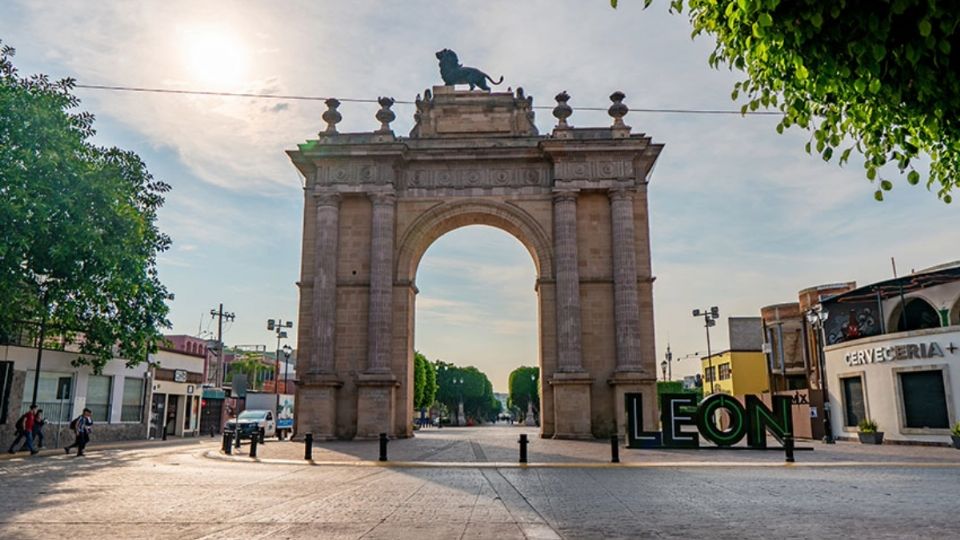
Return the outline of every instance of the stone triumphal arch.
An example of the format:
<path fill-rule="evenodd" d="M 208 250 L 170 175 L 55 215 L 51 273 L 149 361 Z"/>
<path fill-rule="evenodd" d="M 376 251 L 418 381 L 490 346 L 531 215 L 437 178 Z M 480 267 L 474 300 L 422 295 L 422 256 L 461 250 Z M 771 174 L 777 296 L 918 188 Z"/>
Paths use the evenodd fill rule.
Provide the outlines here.
<path fill-rule="evenodd" d="M 571 111 L 566 93 L 558 95 L 554 116 L 560 121 L 549 135 L 537 133 L 531 99 L 522 92 L 464 91 L 437 85 L 416 100 L 415 126 L 408 137 L 396 137 L 388 125 L 395 117 L 390 99 L 380 99 L 379 130 L 362 133 L 338 133 L 336 126 L 341 118 L 336 100 L 327 100 L 326 130 L 288 154 L 306 180 L 298 344 L 297 433 L 312 432 L 316 438 L 374 437 L 383 432 L 400 437 L 411 436 L 413 355 L 417 265 L 431 243 L 449 230 L 472 224 L 493 225 L 515 236 L 528 249 L 536 266 L 541 377 L 541 434 L 545 437 L 586 438 L 624 432 L 623 392 L 643 392 L 645 423 L 655 425 L 655 350 L 647 198 L 647 183 L 662 146 L 635 132 L 622 121 L 628 110 L 619 91 L 611 96 L 612 126 L 576 129 L 566 123 Z"/>

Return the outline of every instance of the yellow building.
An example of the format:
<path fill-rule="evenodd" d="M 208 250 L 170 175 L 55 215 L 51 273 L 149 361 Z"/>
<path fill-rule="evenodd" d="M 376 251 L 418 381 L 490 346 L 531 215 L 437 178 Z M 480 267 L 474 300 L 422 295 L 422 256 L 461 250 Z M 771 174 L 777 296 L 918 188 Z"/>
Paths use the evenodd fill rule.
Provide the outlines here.
<path fill-rule="evenodd" d="M 703 382 L 704 396 L 714 392 L 739 396 L 749 394 L 760 394 L 768 391 L 769 383 L 769 375 L 765 355 L 760 351 L 726 350 L 701 359 L 701 375 Z"/>

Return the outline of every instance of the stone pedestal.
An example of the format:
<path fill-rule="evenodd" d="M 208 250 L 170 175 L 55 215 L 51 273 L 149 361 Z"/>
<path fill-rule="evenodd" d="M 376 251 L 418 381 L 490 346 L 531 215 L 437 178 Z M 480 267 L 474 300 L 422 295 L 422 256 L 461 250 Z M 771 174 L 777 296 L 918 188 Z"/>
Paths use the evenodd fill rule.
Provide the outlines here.
<path fill-rule="evenodd" d="M 308 375 L 298 381 L 296 401 L 297 405 L 295 425 L 296 439 L 301 440 L 306 433 L 312 433 L 314 440 L 332 440 L 337 438 L 336 429 L 336 414 L 337 392 L 339 388 L 343 386 L 343 382 L 334 376 L 318 374 Z"/>
<path fill-rule="evenodd" d="M 587 372 L 557 372 L 549 382 L 553 390 L 555 426 L 554 438 L 563 439 L 593 439 L 591 416 L 591 387 L 593 380 Z"/>
<path fill-rule="evenodd" d="M 400 381 L 391 374 L 360 374 L 356 382 L 358 395 L 356 439 L 377 439 L 380 433 L 394 434 L 395 402 L 395 393 Z"/>
<path fill-rule="evenodd" d="M 608 382 L 613 390 L 614 408 L 617 433 L 621 439 L 627 435 L 627 415 L 624 394 L 629 393 L 642 393 L 642 408 L 643 428 L 648 431 L 657 431 L 659 424 L 659 411 L 656 396 L 656 381 L 645 376 L 639 372 L 616 372 Z"/>

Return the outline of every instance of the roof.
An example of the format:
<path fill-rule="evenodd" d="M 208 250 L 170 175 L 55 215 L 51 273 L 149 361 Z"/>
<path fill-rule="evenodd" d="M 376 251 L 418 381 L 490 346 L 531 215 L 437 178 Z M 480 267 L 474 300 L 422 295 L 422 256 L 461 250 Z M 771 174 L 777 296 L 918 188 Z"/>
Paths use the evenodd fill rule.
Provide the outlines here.
<path fill-rule="evenodd" d="M 960 260 L 904 276 L 874 283 L 860 287 L 844 293 L 827 298 L 822 303 L 826 305 L 837 303 L 872 301 L 876 300 L 878 293 L 883 300 L 889 298 L 944 284 L 960 281 Z"/>

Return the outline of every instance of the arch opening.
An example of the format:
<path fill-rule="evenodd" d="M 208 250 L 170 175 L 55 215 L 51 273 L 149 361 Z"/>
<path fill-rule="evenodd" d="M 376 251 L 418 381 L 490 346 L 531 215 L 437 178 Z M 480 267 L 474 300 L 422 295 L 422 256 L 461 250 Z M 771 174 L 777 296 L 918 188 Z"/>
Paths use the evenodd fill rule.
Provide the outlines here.
<path fill-rule="evenodd" d="M 940 317 L 936 309 L 924 299 L 915 297 L 906 299 L 904 303 L 898 304 L 896 308 L 892 311 L 889 323 L 887 328 L 894 328 L 896 332 L 901 332 L 940 327 Z"/>

